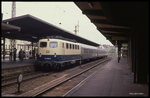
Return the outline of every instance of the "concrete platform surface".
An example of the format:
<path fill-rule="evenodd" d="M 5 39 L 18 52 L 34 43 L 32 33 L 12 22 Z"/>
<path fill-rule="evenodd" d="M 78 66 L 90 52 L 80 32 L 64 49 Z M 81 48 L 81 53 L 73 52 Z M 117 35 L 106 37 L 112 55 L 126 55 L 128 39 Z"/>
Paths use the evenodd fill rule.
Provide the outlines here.
<path fill-rule="evenodd" d="M 4 69 L 17 67 L 29 65 L 33 65 L 35 61 L 34 59 L 25 59 L 22 61 L 20 61 L 17 57 L 16 61 L 10 61 L 9 59 L 3 60 L 1 60 L 1 69 Z"/>
<path fill-rule="evenodd" d="M 114 57 L 111 61 L 107 63 L 102 67 L 98 69 L 97 70 L 97 71 L 93 73 L 90 77 L 86 79 L 81 83 L 72 89 L 65 95 L 64 96 L 100 96 L 136 96 L 148 96 L 148 86 L 147 84 L 143 85 L 139 84 L 134 84 L 133 81 L 133 73 L 131 72 L 129 67 L 127 63 L 127 59 L 125 58 L 121 58 L 120 63 L 117 62 L 117 57 Z"/>

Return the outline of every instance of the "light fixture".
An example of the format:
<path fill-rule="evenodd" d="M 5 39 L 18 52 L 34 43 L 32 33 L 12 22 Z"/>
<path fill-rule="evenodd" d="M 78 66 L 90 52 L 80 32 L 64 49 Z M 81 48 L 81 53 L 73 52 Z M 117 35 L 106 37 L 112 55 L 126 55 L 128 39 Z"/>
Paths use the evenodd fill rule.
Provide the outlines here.
<path fill-rule="evenodd" d="M 91 8 L 95 7 L 94 6 L 92 2 L 88 2 L 88 4 L 90 7 Z"/>
<path fill-rule="evenodd" d="M 38 37 L 32 36 L 32 38 L 36 39 Z"/>

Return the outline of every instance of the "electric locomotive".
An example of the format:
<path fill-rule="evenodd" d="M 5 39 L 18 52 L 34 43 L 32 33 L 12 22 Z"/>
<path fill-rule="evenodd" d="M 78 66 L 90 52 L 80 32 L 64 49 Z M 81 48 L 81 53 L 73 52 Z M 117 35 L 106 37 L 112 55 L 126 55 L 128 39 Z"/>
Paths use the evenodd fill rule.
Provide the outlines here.
<path fill-rule="evenodd" d="M 107 52 L 103 50 L 102 50 L 97 47 L 92 46 L 79 43 L 76 42 L 71 40 L 67 40 L 63 38 L 46 38 L 44 39 L 40 39 L 38 43 L 38 52 L 37 59 L 35 63 L 35 68 L 38 69 L 50 70 L 48 69 L 56 70 L 60 70 L 66 66 L 72 66 L 73 63 L 81 63 L 82 61 L 91 59 L 100 57 L 107 56 Z"/>

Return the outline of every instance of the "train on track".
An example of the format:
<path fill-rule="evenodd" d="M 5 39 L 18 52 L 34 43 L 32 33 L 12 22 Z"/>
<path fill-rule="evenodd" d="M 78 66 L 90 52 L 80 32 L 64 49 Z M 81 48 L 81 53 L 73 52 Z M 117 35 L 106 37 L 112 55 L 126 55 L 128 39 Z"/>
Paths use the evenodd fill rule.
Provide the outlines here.
<path fill-rule="evenodd" d="M 55 70 L 60 70 L 66 66 L 74 66 L 72 65 L 76 63 L 80 64 L 84 61 L 88 61 L 88 60 L 100 58 L 105 57 L 107 57 L 108 53 L 104 49 L 100 49 L 99 47 L 92 46 L 80 43 L 77 42 L 72 40 L 69 40 L 65 38 L 49 37 L 51 38 L 48 38 L 40 39 L 38 43 L 38 48 L 37 59 L 35 63 L 35 69 L 37 70 L 41 69 L 48 70 L 50 69 Z"/>

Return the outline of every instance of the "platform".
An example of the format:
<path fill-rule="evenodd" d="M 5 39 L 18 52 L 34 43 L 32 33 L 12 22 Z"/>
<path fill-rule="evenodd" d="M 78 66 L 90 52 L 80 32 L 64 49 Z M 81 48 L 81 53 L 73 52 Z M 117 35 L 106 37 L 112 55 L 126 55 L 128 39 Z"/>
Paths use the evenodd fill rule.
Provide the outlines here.
<path fill-rule="evenodd" d="M 102 67 L 100 68 L 90 76 L 84 80 L 78 85 L 76 86 L 63 96 L 67 96 L 102 96 L 148 96 L 148 85 L 134 84 L 133 81 L 133 73 L 131 72 L 129 67 L 127 63 L 127 58 L 121 58 L 120 63 L 117 62 L 117 57 L 114 57 L 111 61 L 107 63 Z"/>
<path fill-rule="evenodd" d="M 20 61 L 17 57 L 16 61 L 10 61 L 9 59 L 1 60 L 1 66 L 2 64 L 1 69 L 4 69 L 17 67 L 24 66 L 33 65 L 35 60 L 33 59 L 25 59 L 22 61 Z"/>

